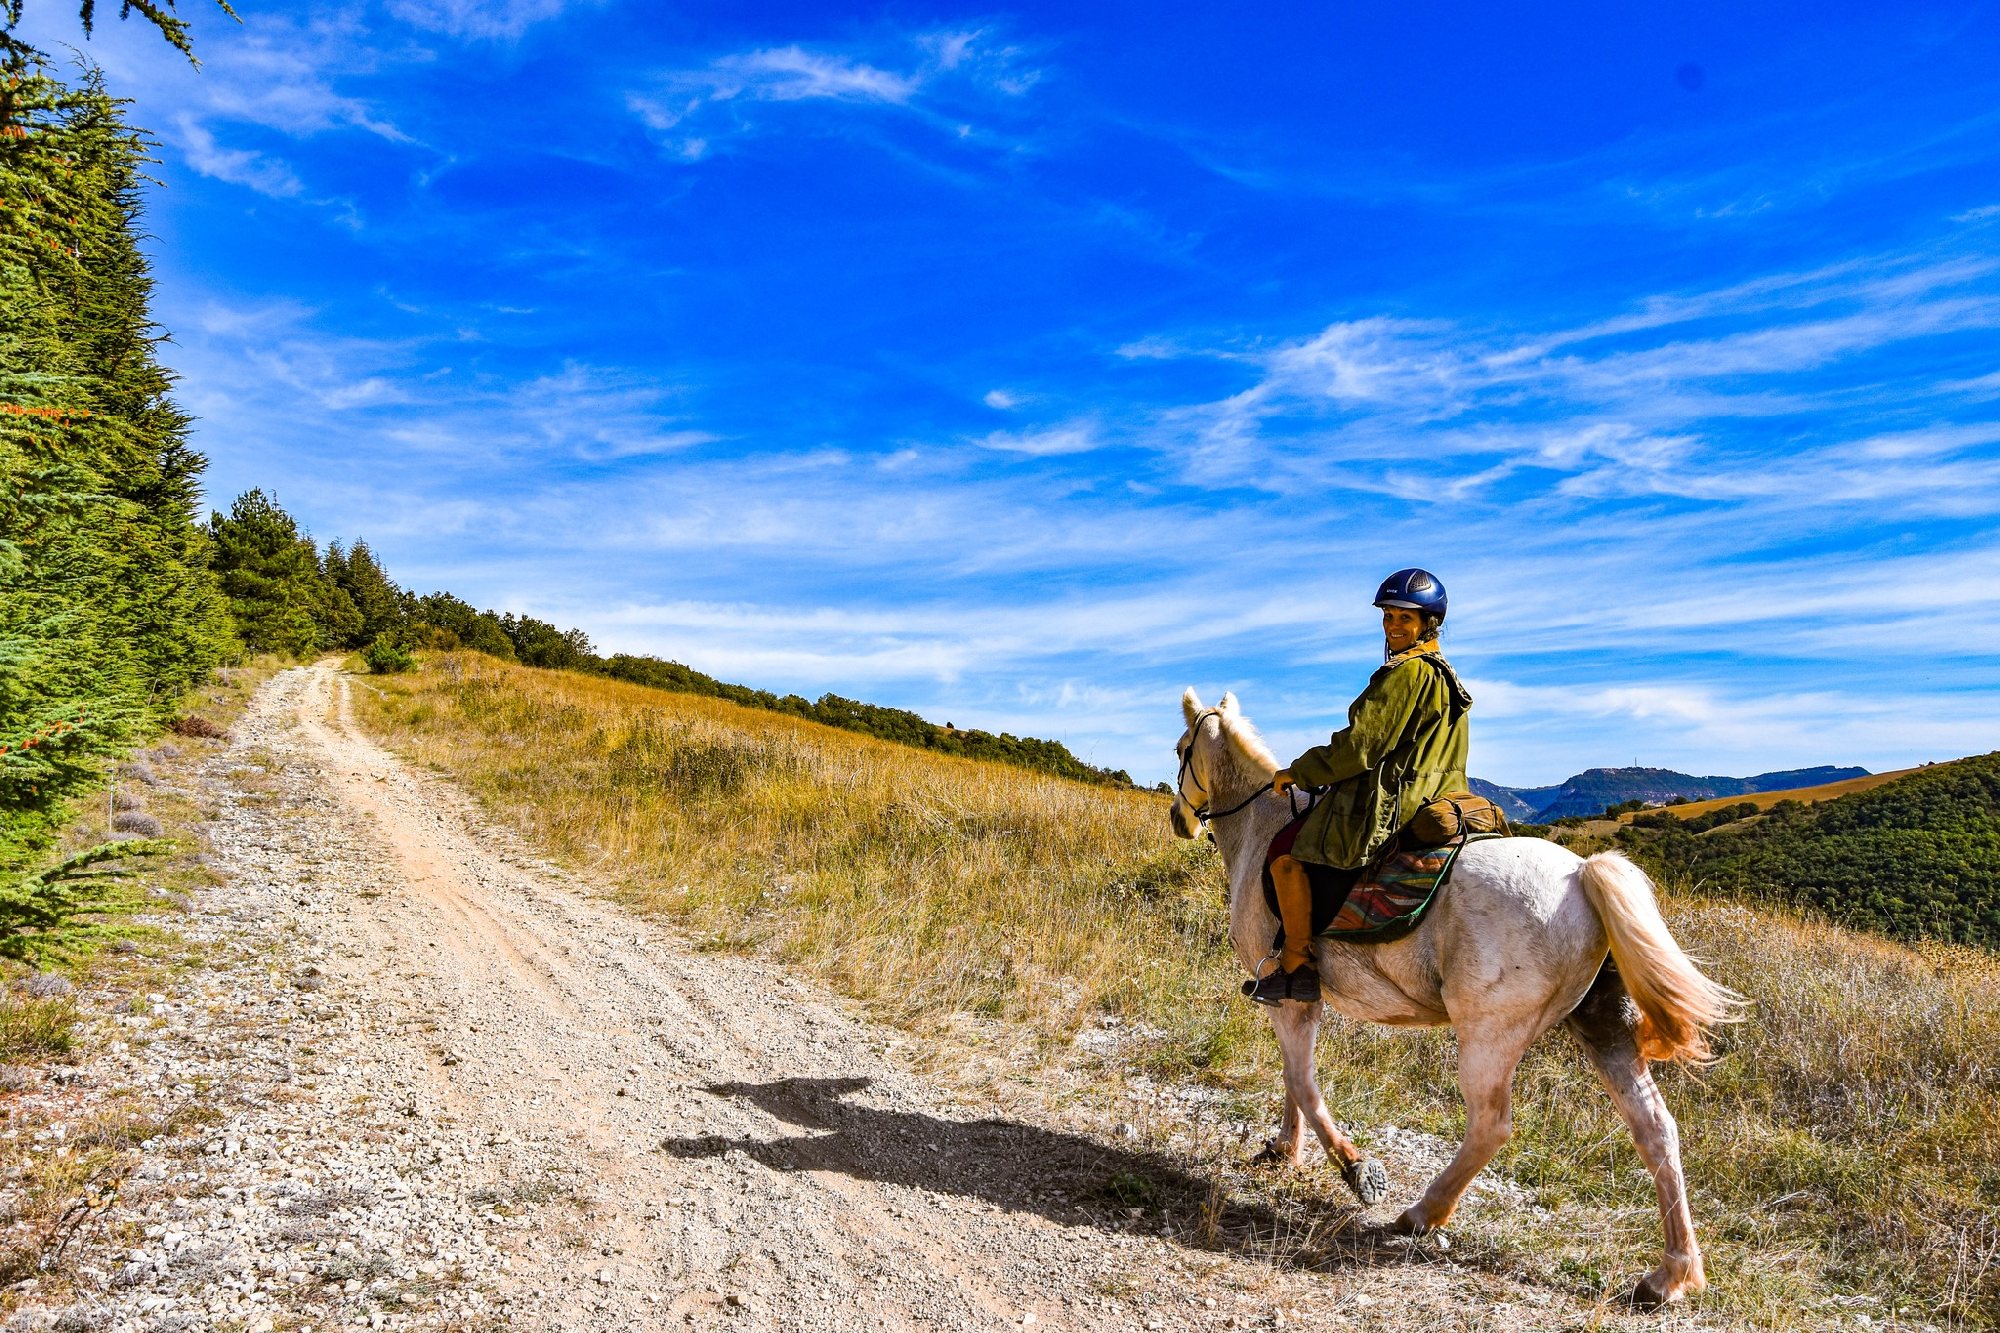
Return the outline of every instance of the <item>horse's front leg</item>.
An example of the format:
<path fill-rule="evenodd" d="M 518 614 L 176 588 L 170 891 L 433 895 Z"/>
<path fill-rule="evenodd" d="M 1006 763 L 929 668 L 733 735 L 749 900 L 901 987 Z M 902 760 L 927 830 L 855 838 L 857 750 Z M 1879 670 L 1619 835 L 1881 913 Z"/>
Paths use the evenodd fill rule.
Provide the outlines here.
<path fill-rule="evenodd" d="M 1315 1042 L 1323 1011 L 1321 1003 L 1287 1002 L 1273 1009 L 1272 1018 L 1283 1060 L 1286 1095 L 1286 1120 L 1280 1136 L 1289 1136 L 1289 1165 L 1302 1165 L 1304 1126 L 1310 1126 L 1320 1140 L 1329 1160 L 1339 1166 L 1345 1180 L 1365 1205 L 1375 1204 L 1387 1190 L 1387 1176 L 1380 1163 L 1365 1158 L 1359 1148 L 1334 1124 L 1317 1084 L 1315 1065 Z"/>
<path fill-rule="evenodd" d="M 1285 1095 L 1277 1132 L 1273 1137 L 1267 1140 L 1263 1148 L 1252 1160 L 1255 1165 L 1279 1165 L 1292 1168 L 1302 1167 L 1303 1136 L 1305 1120 L 1288 1086 Z"/>

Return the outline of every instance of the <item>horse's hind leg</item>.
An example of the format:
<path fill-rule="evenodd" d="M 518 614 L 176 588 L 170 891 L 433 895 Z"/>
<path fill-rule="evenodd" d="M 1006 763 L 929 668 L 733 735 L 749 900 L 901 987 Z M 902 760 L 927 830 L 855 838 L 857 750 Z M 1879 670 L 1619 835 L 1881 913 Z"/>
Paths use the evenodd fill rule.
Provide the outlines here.
<path fill-rule="evenodd" d="M 1633 1135 L 1641 1160 L 1655 1181 L 1663 1223 L 1665 1252 L 1662 1264 L 1639 1281 L 1632 1295 L 1635 1303 L 1651 1307 L 1673 1302 L 1703 1290 L 1706 1284 L 1701 1254 L 1694 1234 L 1680 1158 L 1677 1126 L 1652 1076 L 1648 1062 L 1639 1053 L 1635 1033 L 1639 1016 L 1614 968 L 1607 962 L 1588 995 L 1568 1021 Z"/>
<path fill-rule="evenodd" d="M 1448 1224 L 1468 1186 L 1511 1137 L 1511 1085 L 1515 1069 L 1526 1049 L 1541 1029 L 1530 1023 L 1491 1023 L 1476 1027 L 1463 1025 L 1459 1028 L 1459 1084 L 1467 1110 L 1467 1132 L 1458 1152 L 1427 1188 L 1424 1194 L 1398 1217 L 1392 1229 L 1405 1234 L 1420 1235 Z"/>

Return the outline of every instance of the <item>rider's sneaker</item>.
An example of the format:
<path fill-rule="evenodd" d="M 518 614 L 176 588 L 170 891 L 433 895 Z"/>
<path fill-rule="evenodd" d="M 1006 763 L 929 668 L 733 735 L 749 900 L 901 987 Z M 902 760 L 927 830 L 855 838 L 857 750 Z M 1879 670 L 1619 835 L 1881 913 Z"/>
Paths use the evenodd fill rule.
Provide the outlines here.
<path fill-rule="evenodd" d="M 1253 981 L 1243 982 L 1243 993 L 1254 1002 L 1269 1006 L 1277 1006 L 1289 997 L 1291 975 L 1275 965 L 1269 973 Z"/>
<path fill-rule="evenodd" d="M 1307 962 L 1286 975 L 1286 998 L 1296 1001 L 1315 1003 L 1321 1000 L 1321 988 L 1320 977 L 1316 967 L 1312 962 Z"/>

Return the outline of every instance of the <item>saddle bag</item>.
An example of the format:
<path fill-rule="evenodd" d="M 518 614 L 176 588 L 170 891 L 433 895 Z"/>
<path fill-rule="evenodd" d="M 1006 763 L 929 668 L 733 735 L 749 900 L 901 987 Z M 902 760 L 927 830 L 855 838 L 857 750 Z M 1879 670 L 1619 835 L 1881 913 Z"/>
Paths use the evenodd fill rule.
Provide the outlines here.
<path fill-rule="evenodd" d="M 1507 833 L 1508 825 L 1504 814 L 1494 802 L 1469 791 L 1454 791 L 1445 793 L 1421 805 L 1407 827 L 1406 845 L 1422 848 L 1440 847 L 1463 838 L 1478 834 Z"/>

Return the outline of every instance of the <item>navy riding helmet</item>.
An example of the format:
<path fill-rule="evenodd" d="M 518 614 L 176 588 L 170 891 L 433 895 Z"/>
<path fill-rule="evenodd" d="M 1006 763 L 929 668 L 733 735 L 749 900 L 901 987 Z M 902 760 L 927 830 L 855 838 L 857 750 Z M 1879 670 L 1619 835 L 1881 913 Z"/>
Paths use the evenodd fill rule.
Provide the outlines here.
<path fill-rule="evenodd" d="M 1410 609 L 1433 614 L 1442 619 L 1447 613 L 1448 600 L 1445 587 L 1435 576 L 1420 568 L 1407 568 L 1392 574 L 1380 586 L 1374 600 L 1374 606 Z"/>

